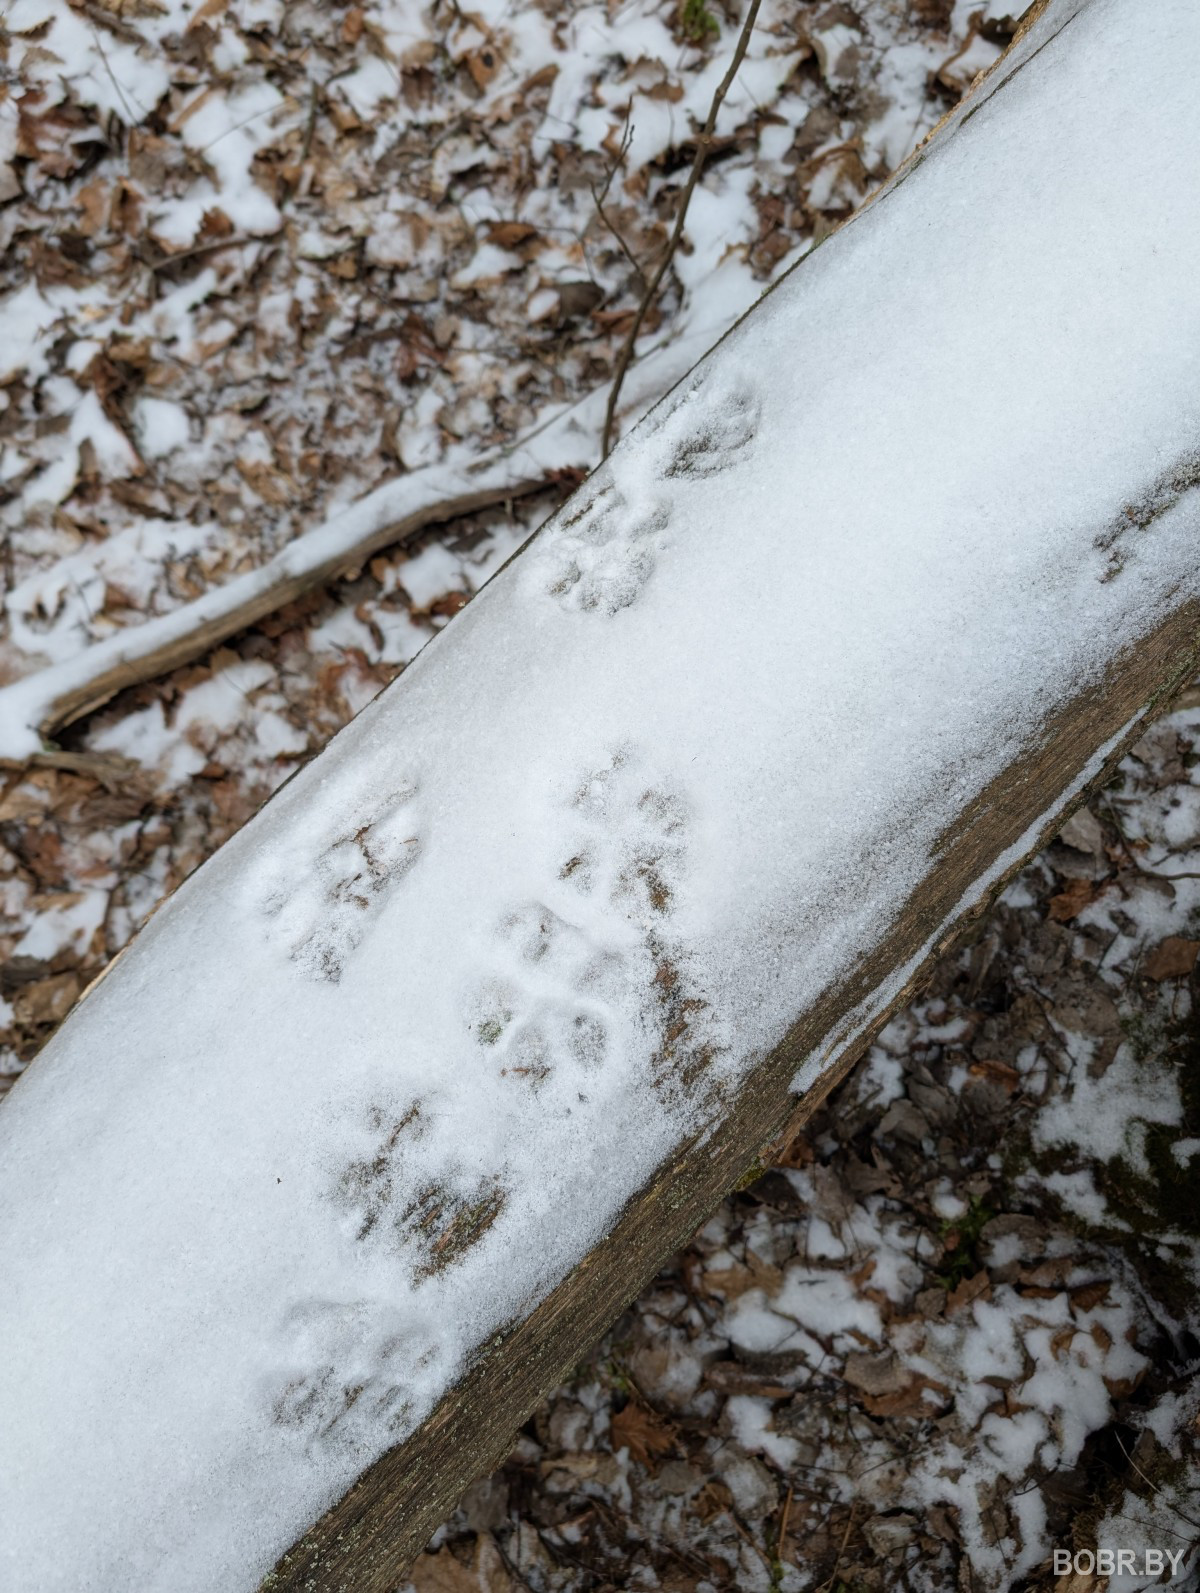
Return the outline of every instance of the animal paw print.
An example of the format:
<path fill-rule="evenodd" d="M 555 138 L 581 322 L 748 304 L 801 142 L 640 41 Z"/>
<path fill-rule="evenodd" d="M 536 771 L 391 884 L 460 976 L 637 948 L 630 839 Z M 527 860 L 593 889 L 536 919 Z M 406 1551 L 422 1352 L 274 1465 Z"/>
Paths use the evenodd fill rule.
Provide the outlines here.
<path fill-rule="evenodd" d="M 318 1447 L 374 1448 L 405 1435 L 414 1424 L 414 1384 L 425 1369 L 436 1371 L 445 1359 L 445 1343 L 427 1309 L 411 1310 L 411 1297 L 400 1291 L 390 1299 L 299 1302 L 285 1317 L 278 1342 L 278 1369 L 265 1390 L 272 1419 Z M 407 1273 L 414 1290 L 463 1261 L 505 1209 L 510 1193 L 500 1177 L 466 1174 L 437 1136 L 419 1099 L 399 1113 L 376 1106 L 367 1116 L 367 1153 L 349 1161 L 326 1193 L 352 1220 L 347 1245 L 383 1248 Z"/>
<path fill-rule="evenodd" d="M 671 519 L 667 505 L 656 505 L 643 512 L 635 511 L 615 488 L 608 486 L 596 493 L 577 514 L 561 522 L 549 541 L 554 566 L 547 591 L 567 608 L 613 615 L 634 603 L 653 573 L 662 535 Z"/>
<path fill-rule="evenodd" d="M 560 878 L 586 897 L 598 901 L 639 929 L 642 954 L 636 966 L 649 972 L 640 1000 L 643 1018 L 658 1038 L 652 1061 L 652 1080 L 661 1097 L 674 1100 L 693 1095 L 721 1051 L 708 1001 L 688 978 L 689 960 L 672 925 L 676 899 L 686 875 L 689 814 L 686 799 L 666 781 L 648 778 L 632 749 L 618 747 L 601 767 L 589 772 L 578 784 L 570 803 L 579 823 L 579 838 L 559 870 Z"/>
<path fill-rule="evenodd" d="M 728 470 L 756 436 L 762 413 L 762 399 L 746 384 L 724 385 L 702 372 L 669 410 L 657 429 L 665 456 L 660 473 L 663 478 L 709 479 Z"/>
<path fill-rule="evenodd" d="M 620 953 L 598 947 L 591 936 L 539 901 L 512 910 L 498 924 L 496 934 L 497 960 L 506 970 L 482 981 L 473 1003 L 467 1024 L 479 1046 L 494 1060 L 502 1076 L 538 1088 L 561 1063 L 584 1073 L 603 1064 L 610 1047 L 609 999 L 620 973 Z"/>
<path fill-rule="evenodd" d="M 284 946 L 292 960 L 308 977 L 337 984 L 353 951 L 361 943 L 392 892 L 419 857 L 422 842 L 412 807 L 416 786 L 401 783 L 380 801 L 360 802 L 330 835 L 308 867 L 297 867 L 292 857 L 281 864 L 278 876 L 267 891 L 263 906 L 268 922 L 269 939 Z"/>
<path fill-rule="evenodd" d="M 514 907 L 496 926 L 494 964 L 476 988 L 467 1008 L 467 1025 L 482 1052 L 504 1076 L 537 1091 L 560 1070 L 584 1088 L 589 1071 L 606 1066 L 634 1036 L 656 1035 L 650 1080 L 665 1099 L 693 1089 L 718 1053 L 706 1000 L 689 982 L 687 953 L 678 946 L 672 918 L 687 869 L 688 803 L 669 781 L 648 777 L 642 758 L 632 748 L 620 747 L 576 781 L 566 801 L 569 844 L 558 854 L 540 899 Z"/>
<path fill-rule="evenodd" d="M 385 1308 L 363 1300 L 346 1304 L 310 1300 L 295 1306 L 284 1323 L 283 1339 L 288 1370 L 276 1376 L 268 1397 L 272 1419 L 280 1426 L 297 1432 L 312 1446 L 377 1447 L 381 1438 L 395 1441 L 412 1426 L 413 1401 L 410 1379 L 413 1369 L 430 1364 L 437 1354 L 436 1345 L 416 1343 L 410 1334 L 391 1330 Z"/>
<path fill-rule="evenodd" d="M 382 1243 L 408 1260 L 414 1284 L 443 1271 L 462 1260 L 498 1218 L 507 1201 L 507 1191 L 498 1176 L 467 1178 L 448 1172 L 439 1177 L 423 1177 L 412 1167 L 411 1149 L 425 1136 L 426 1126 L 419 1100 L 391 1121 L 377 1108 L 371 1116 L 371 1129 L 379 1137 L 371 1154 L 348 1164 L 334 1189 L 334 1201 L 354 1215 L 356 1242 Z"/>
<path fill-rule="evenodd" d="M 600 890 L 615 907 L 649 925 L 669 915 L 685 864 L 687 808 L 681 796 L 666 786 L 642 779 L 627 748 L 613 752 L 609 762 L 584 776 L 575 792 L 570 805 L 582 821 L 580 840 L 560 866 L 559 875 L 585 896 Z"/>

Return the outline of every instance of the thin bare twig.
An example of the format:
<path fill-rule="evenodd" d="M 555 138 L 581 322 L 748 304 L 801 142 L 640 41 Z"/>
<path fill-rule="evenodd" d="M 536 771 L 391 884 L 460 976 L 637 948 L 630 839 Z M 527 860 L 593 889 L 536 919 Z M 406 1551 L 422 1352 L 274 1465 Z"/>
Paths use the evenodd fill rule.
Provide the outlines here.
<path fill-rule="evenodd" d="M 783 1508 L 776 1549 L 776 1560 L 781 1564 L 785 1563 L 784 1555 L 788 1525 L 788 1519 L 793 1497 L 793 1487 L 789 1485 Z"/>
<path fill-rule="evenodd" d="M 845 1529 L 832 1572 L 828 1580 L 823 1586 L 819 1593 L 825 1593 L 834 1587 L 845 1552 L 853 1524 L 856 1507 L 856 1502 L 851 1505 Z"/>
<path fill-rule="evenodd" d="M 632 137 L 632 127 L 627 114 L 618 153 L 609 169 L 605 182 L 599 192 L 589 184 L 596 209 L 602 223 L 615 240 L 643 283 L 646 279 L 645 271 L 630 249 L 624 238 L 604 209 L 604 203 L 616 172 L 622 165 Z"/>
<path fill-rule="evenodd" d="M 1200 1529 L 1200 1522 L 1185 1513 L 1166 1499 L 1162 1488 L 1147 1475 L 1126 1447 L 1118 1432 L 1114 1435 L 1129 1465 L 1156 1495 L 1163 1497 L 1168 1509 L 1185 1521 L 1191 1527 Z"/>
<path fill-rule="evenodd" d="M 210 239 L 174 254 L 167 255 L 156 261 L 149 263 L 148 268 L 154 274 L 165 271 L 192 258 L 205 254 L 217 252 L 227 248 L 238 248 L 256 244 L 265 246 L 271 244 L 273 240 L 269 237 L 249 235 L 245 236 L 230 236 Z"/>
<path fill-rule="evenodd" d="M 620 353 L 607 405 L 602 441 L 602 459 L 611 451 L 616 409 L 624 379 L 633 357 L 635 345 L 645 318 L 657 294 L 681 239 L 689 203 L 698 182 L 713 136 L 720 108 L 745 56 L 762 0 L 751 1 L 729 68 L 715 91 L 704 128 L 698 138 L 696 155 L 680 200 L 672 233 L 659 264 L 647 285 Z"/>
<path fill-rule="evenodd" d="M 46 739 L 127 688 L 167 673 L 212 651 L 222 642 L 307 593 L 359 568 L 377 551 L 403 543 L 431 525 L 450 521 L 543 489 L 549 480 L 543 470 L 525 472 L 498 449 L 488 471 L 447 479 L 446 493 L 391 497 L 403 485 L 411 492 L 412 478 L 397 478 L 342 512 L 341 523 L 352 527 L 341 542 L 319 526 L 288 544 L 263 566 L 209 590 L 188 604 L 91 645 L 72 658 L 0 689 L 0 715 L 33 713 L 40 736 Z"/>

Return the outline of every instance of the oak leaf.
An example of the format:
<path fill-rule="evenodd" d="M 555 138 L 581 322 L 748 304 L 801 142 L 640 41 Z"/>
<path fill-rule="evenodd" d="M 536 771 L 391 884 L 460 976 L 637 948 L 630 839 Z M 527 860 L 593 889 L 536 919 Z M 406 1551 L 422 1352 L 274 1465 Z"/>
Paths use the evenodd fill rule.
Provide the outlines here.
<path fill-rule="evenodd" d="M 669 1452 L 675 1445 L 674 1429 L 653 1411 L 632 1399 L 623 1409 L 613 1417 L 611 1423 L 612 1441 L 615 1448 L 627 1447 L 632 1458 L 650 1470 L 654 1470 L 654 1458 Z"/>
<path fill-rule="evenodd" d="M 1095 899 L 1096 891 L 1092 882 L 1085 879 L 1075 879 L 1070 881 L 1062 892 L 1050 899 L 1049 906 L 1049 917 L 1055 922 L 1067 922 L 1072 919 Z"/>

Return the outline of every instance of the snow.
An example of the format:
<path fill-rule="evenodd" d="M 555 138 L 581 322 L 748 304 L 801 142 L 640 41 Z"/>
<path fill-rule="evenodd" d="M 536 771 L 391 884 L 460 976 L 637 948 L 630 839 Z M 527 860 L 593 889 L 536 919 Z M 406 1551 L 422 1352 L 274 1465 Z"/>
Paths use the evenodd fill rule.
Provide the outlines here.
<path fill-rule="evenodd" d="M 1113 1062 L 1099 1079 L 1092 1075 L 1090 1046 L 1067 1046 L 1071 1069 L 1071 1092 L 1039 1115 L 1035 1137 L 1039 1149 L 1058 1144 L 1076 1147 L 1103 1160 L 1130 1155 L 1135 1149 L 1135 1137 L 1150 1123 L 1173 1125 L 1182 1120 L 1178 1081 L 1172 1073 L 1151 1059 L 1135 1059 L 1130 1046 L 1122 1043 Z"/>
<path fill-rule="evenodd" d="M 65 948 L 74 946 L 78 949 L 85 945 L 102 922 L 107 901 L 107 892 L 96 890 L 53 897 L 14 949 L 16 955 L 48 961 Z"/>
<path fill-rule="evenodd" d="M 99 542 L 88 542 L 47 569 L 35 572 L 11 588 L 5 602 L 12 637 L 25 649 L 77 668 L 82 657 L 94 658 L 94 653 L 81 654 L 77 638 L 95 611 L 103 607 L 106 586 L 119 586 L 129 602 L 146 603 L 153 589 L 157 563 L 165 557 L 185 560 L 201 553 L 212 540 L 212 529 L 147 517 Z M 26 678 L 33 681 L 56 678 L 51 670 Z M 30 746 L 22 737 L 14 745 Z"/>
<path fill-rule="evenodd" d="M 135 423 L 140 446 L 143 453 L 152 458 L 164 457 L 187 443 L 189 436 L 189 423 L 186 410 L 179 404 L 166 400 L 143 397 L 138 400 L 135 410 Z"/>
<path fill-rule="evenodd" d="M 45 366 L 41 346 L 45 332 L 56 320 L 56 311 L 45 299 L 35 283 L 30 282 L 0 303 L 0 380 L 7 382 L 16 373 Z"/>
<path fill-rule="evenodd" d="M 720 1109 L 718 1092 L 781 1038 L 795 1014 L 856 966 L 925 875 L 946 826 L 1064 703 L 1199 585 L 1194 488 L 1119 545 L 1120 570 L 1096 536 L 1192 449 L 1200 397 L 1196 374 L 1194 147 L 1200 119 L 1190 74 L 1200 15 L 1178 0 L 1137 16 L 1112 0 L 1094 0 L 1054 39 L 1072 5 L 1053 6 L 1000 94 L 765 300 L 386 692 L 166 905 L 14 1091 L 0 1121 L 4 1356 L 0 1376 L 10 1479 L 4 1558 L 21 1588 L 251 1588 L 298 1532 L 385 1448 L 415 1427 L 472 1355 L 557 1283 L 663 1157 Z M 876 1308 L 822 1273 L 793 1266 L 768 1311 L 758 1290 L 739 1303 L 745 1342 L 787 1338 L 786 1307 L 831 1336 L 879 1332 Z M 1104 1383 L 1088 1351 L 1046 1395 L 1066 1453 Z M 413 476 L 278 558 L 312 558 L 431 487 Z M 946 1337 L 977 1334 L 980 1355 L 1015 1342 L 978 1301 Z M 36 699 L 24 682 L 6 692 L 17 750 L 27 750 Z M 930 270 L 930 234 L 953 237 L 954 274 Z M 960 1506 L 979 1511 L 968 1474 Z"/>

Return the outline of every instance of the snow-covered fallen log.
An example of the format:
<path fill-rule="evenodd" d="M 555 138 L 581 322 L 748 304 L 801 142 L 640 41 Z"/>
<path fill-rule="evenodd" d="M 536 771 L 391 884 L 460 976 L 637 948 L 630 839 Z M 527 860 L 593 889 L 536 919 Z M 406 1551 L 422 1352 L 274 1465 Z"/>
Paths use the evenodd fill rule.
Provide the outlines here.
<path fill-rule="evenodd" d="M 1195 665 L 1200 611 L 1197 256 L 1200 15 L 1187 1 L 1059 0 L 899 181 L 751 312 L 405 674 L 168 903 L 27 1073 L 0 1114 L 3 1578 L 17 1588 L 250 1588 L 268 1572 L 273 1587 L 389 1589 L 458 1491 L 498 1457 L 523 1415 L 793 1112 L 811 1107 L 921 970 Z"/>

